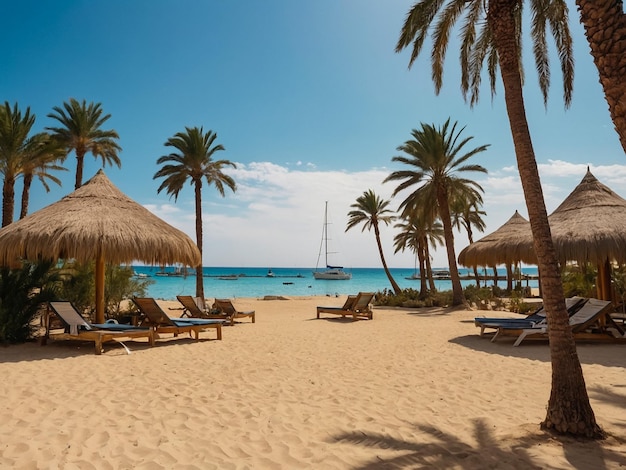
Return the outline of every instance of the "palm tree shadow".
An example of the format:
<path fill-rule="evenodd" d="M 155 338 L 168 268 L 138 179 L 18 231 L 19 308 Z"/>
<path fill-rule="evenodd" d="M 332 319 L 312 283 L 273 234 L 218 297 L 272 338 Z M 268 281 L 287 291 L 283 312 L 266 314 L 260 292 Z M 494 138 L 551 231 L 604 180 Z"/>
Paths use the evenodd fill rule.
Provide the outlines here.
<path fill-rule="evenodd" d="M 397 452 L 402 454 L 389 457 L 378 455 L 371 461 L 351 468 L 362 470 L 421 468 L 505 468 L 534 469 L 545 468 L 540 464 L 536 463 L 528 449 L 537 448 L 548 440 L 558 440 L 563 447 L 571 468 L 582 468 L 577 466 L 576 459 L 581 446 L 587 446 L 589 453 L 585 465 L 594 460 L 589 468 L 603 469 L 626 465 L 626 456 L 622 453 L 602 447 L 596 441 L 580 441 L 573 438 L 556 436 L 538 429 L 525 436 L 503 440 L 492 434 L 483 419 L 474 420 L 474 435 L 476 444 L 464 442 L 458 437 L 444 432 L 433 426 L 417 424 L 417 428 L 421 433 L 430 435 L 430 442 L 414 442 L 398 439 L 377 433 L 351 432 L 336 435 L 332 438 L 333 442 L 342 442 L 365 447 Z M 577 453 L 571 453 L 575 448 Z"/>

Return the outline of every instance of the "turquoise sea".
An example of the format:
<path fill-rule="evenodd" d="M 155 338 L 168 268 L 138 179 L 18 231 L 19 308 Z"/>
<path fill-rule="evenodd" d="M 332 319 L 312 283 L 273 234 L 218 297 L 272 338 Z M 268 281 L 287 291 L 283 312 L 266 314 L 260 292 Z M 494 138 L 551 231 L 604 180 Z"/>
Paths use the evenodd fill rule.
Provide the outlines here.
<path fill-rule="evenodd" d="M 355 268 L 345 270 L 352 273 L 352 280 L 317 280 L 312 277 L 313 268 L 273 268 L 227 267 L 204 267 L 204 290 L 206 298 L 236 298 L 249 297 L 256 298 L 273 295 L 280 296 L 346 295 L 364 291 L 376 292 L 391 288 L 383 268 Z M 132 266 L 137 275 L 145 275 L 147 279 L 155 282 L 147 288 L 149 296 L 167 300 L 175 300 L 176 295 L 195 295 L 195 275 L 181 276 L 156 276 L 162 268 L 149 266 Z M 414 269 L 404 268 L 391 268 L 390 271 L 401 288 L 409 288 L 420 289 L 420 280 L 409 279 L 414 273 Z M 451 290 L 451 281 L 438 279 L 435 283 L 439 290 Z M 537 275 L 537 268 L 522 268 L 522 274 Z M 537 280 L 529 280 L 528 286 L 538 287 Z M 463 285 L 473 284 L 474 280 L 462 280 Z M 461 276 L 468 274 L 468 270 L 459 268 Z M 506 288 L 506 281 L 500 280 L 497 285 Z M 174 268 L 168 267 L 165 272 L 174 272 Z M 505 270 L 501 269 L 498 275 L 505 276 Z M 273 272 L 273 277 L 267 277 L 269 269 Z M 522 285 L 527 286 L 527 281 L 523 280 Z M 494 285 L 491 280 L 488 285 Z"/>

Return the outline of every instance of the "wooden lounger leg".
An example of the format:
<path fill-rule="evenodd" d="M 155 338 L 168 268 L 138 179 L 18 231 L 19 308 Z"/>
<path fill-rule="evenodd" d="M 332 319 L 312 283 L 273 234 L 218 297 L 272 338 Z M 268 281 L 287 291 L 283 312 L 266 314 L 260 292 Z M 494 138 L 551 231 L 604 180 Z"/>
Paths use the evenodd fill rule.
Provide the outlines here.
<path fill-rule="evenodd" d="M 501 328 L 498 328 L 491 340 L 491 342 L 495 342 L 495 341 L 501 332 L 502 331 Z"/>
<path fill-rule="evenodd" d="M 97 355 L 101 355 L 102 351 L 102 338 L 100 337 L 98 337 L 94 340 L 95 344 L 95 354 Z"/>
<path fill-rule="evenodd" d="M 217 335 L 217 339 L 220 340 L 222 340 L 222 325 L 220 324 L 216 324 Z"/>

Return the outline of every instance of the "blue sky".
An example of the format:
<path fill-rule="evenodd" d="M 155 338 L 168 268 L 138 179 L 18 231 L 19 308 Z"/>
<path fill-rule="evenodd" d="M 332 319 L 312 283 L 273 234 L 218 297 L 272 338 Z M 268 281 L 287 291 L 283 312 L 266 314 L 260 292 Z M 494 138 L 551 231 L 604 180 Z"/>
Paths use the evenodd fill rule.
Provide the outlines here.
<path fill-rule="evenodd" d="M 72 97 L 102 104 L 104 112 L 112 115 L 105 128 L 113 128 L 120 134 L 122 168 L 105 167 L 105 173 L 123 192 L 194 238 L 193 189 L 187 186 L 176 201 L 156 192 L 161 181 L 153 180 L 157 158 L 169 152 L 163 142 L 189 125 L 212 129 L 226 150 L 217 156 L 237 163 L 238 169 L 231 172 L 239 188 L 222 199 L 212 186 L 203 190 L 204 266 L 314 266 L 318 256 L 325 201 L 330 201 L 332 245 L 341 254 L 332 261 L 353 267 L 380 266 L 373 234 L 356 228 L 344 234 L 349 206 L 368 188 L 390 199 L 394 183 L 381 184 L 389 172 L 400 168 L 390 160 L 420 122 L 442 124 L 448 117 L 465 127 L 464 135 L 473 136 L 472 145 L 491 144 L 488 150 L 473 159 L 490 171 L 474 177 L 484 188 L 487 233 L 496 229 L 517 210 L 527 217 L 501 91 L 492 100 L 485 86 L 480 104 L 471 109 L 463 100 L 459 86 L 458 49 L 449 47 L 442 92 L 436 97 L 430 77 L 429 50 L 408 70 L 409 50 L 396 55 L 394 49 L 402 23 L 414 0 L 217 1 L 213 0 L 22 1 L 5 4 L 0 39 L 3 52 L 0 88 L 4 100 L 37 114 L 36 131 L 56 123 L 46 115 Z M 570 110 L 564 110 L 558 62 L 552 62 L 552 86 L 547 111 L 543 105 L 532 60 L 526 60 L 525 100 L 548 211 L 554 210 L 584 176 L 587 164 L 601 181 L 625 197 L 626 160 L 614 130 L 573 0 L 569 2 L 576 63 L 574 98 Z M 52 203 L 73 190 L 75 159 L 73 154 L 65 161 L 69 171 L 61 175 L 63 186 L 48 193 L 35 181 L 30 204 L 31 212 Z M 413 267 L 413 254 L 393 254 L 393 227 L 382 227 L 383 241 L 390 267 Z M 88 180 L 102 165 L 87 154 L 84 176 Z M 444 248 L 434 252 L 434 266 L 447 266 Z M 456 235 L 457 254 L 468 242 L 464 234 Z M 16 198 L 19 202 L 22 187 L 18 181 Z M 402 199 L 394 198 L 392 206 L 397 207 Z"/>

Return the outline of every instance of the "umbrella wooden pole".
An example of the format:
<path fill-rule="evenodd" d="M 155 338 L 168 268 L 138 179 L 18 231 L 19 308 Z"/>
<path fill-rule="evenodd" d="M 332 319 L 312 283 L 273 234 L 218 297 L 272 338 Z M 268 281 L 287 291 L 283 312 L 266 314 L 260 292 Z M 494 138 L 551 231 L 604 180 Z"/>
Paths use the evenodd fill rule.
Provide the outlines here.
<path fill-rule="evenodd" d="M 104 323 L 105 306 L 104 297 L 105 275 L 105 262 L 103 253 L 99 251 L 96 259 L 95 274 L 95 289 L 96 311 L 96 323 Z"/>
<path fill-rule="evenodd" d="M 598 266 L 598 279 L 597 279 L 599 299 L 604 300 L 612 300 L 611 283 L 611 269 L 609 260 L 607 258 L 604 263 L 599 263 Z"/>

